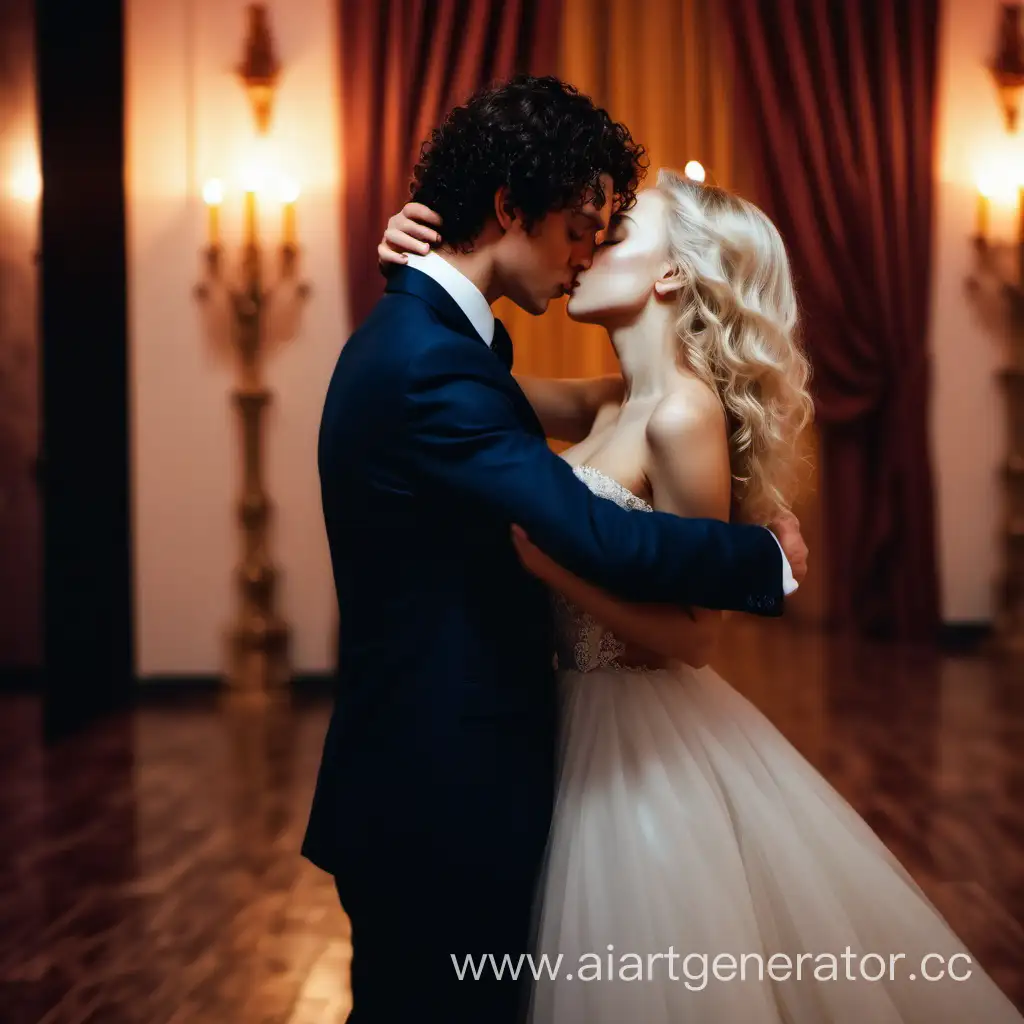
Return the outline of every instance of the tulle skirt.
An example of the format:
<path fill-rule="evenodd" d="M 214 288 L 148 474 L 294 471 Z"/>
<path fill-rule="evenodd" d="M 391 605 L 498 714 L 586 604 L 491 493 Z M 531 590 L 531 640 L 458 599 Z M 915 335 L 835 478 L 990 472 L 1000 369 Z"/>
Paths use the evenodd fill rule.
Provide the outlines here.
<path fill-rule="evenodd" d="M 908 873 L 852 808 L 757 709 L 712 671 L 683 668 L 674 671 L 563 673 L 562 765 L 557 802 L 536 925 L 530 1024 L 1002 1024 L 1023 1018 L 973 959 Z"/>

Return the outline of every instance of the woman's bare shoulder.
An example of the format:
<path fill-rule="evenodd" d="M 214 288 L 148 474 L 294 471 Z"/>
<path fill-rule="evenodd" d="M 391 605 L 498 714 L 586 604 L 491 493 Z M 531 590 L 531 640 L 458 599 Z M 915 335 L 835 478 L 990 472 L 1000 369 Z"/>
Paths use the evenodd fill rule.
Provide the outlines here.
<path fill-rule="evenodd" d="M 652 445 L 675 444 L 681 441 L 701 439 L 712 440 L 725 440 L 727 422 L 724 408 L 715 390 L 697 378 L 687 377 L 681 379 L 677 385 L 663 397 L 652 411 L 646 430 L 648 440 Z"/>

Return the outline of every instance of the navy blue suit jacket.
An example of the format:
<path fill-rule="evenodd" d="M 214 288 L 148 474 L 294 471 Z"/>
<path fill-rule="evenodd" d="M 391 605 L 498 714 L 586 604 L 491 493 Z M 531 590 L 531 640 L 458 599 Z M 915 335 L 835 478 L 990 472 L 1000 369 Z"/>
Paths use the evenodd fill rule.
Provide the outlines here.
<path fill-rule="evenodd" d="M 782 558 L 774 538 L 762 528 L 625 510 L 592 494 L 546 443 L 540 424 L 511 374 L 440 285 L 415 269 L 403 268 L 393 275 L 381 300 L 343 348 L 329 386 L 318 443 L 322 499 L 339 607 L 340 641 L 335 703 L 304 846 L 305 855 L 334 875 L 400 848 L 450 863 L 488 864 L 495 877 L 521 878 L 537 869 L 548 829 L 554 780 L 556 713 L 549 594 L 519 564 L 510 541 L 509 524 L 520 523 L 534 542 L 569 570 L 627 599 L 780 615 L 782 606 Z"/>

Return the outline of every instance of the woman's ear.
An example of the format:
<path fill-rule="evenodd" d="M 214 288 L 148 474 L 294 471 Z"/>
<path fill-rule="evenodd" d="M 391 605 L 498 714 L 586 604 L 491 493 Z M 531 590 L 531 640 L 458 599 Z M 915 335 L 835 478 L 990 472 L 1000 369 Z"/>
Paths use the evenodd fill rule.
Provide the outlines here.
<path fill-rule="evenodd" d="M 656 294 L 661 298 L 673 297 L 683 286 L 683 277 L 681 271 L 676 265 L 667 262 L 662 265 L 662 272 L 654 286 Z"/>
<path fill-rule="evenodd" d="M 494 211 L 499 226 L 503 232 L 507 232 L 516 219 L 516 214 L 509 201 L 509 190 L 507 186 L 503 186 L 496 191 L 494 198 Z"/>

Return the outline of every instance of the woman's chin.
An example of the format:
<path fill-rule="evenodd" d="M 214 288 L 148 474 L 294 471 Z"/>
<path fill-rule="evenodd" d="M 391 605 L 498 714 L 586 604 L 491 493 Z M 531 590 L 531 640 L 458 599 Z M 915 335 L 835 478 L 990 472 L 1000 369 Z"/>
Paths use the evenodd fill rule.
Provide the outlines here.
<path fill-rule="evenodd" d="M 570 295 L 566 307 L 566 312 L 569 318 L 575 322 L 582 323 L 596 323 L 599 321 L 595 317 L 595 311 L 578 302 L 574 295 Z"/>

